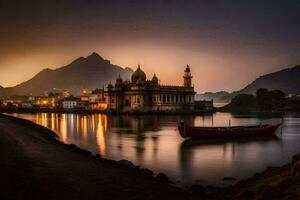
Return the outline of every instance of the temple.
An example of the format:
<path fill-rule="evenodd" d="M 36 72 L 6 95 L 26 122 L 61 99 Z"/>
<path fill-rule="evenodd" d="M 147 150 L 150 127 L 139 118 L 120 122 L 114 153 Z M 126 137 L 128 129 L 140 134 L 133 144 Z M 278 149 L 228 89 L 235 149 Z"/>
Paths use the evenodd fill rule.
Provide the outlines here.
<path fill-rule="evenodd" d="M 108 110 L 112 111 L 121 112 L 132 112 L 136 111 L 147 112 L 174 111 L 193 111 L 195 107 L 195 94 L 194 88 L 192 84 L 192 77 L 190 67 L 187 65 L 185 69 L 183 78 L 183 82 L 182 86 L 178 86 L 160 85 L 158 77 L 154 74 L 151 80 L 148 80 L 146 75 L 139 65 L 135 72 L 131 75 L 131 80 L 124 80 L 119 76 L 116 80 L 115 84 L 109 84 L 105 93 L 107 100 L 107 106 Z"/>

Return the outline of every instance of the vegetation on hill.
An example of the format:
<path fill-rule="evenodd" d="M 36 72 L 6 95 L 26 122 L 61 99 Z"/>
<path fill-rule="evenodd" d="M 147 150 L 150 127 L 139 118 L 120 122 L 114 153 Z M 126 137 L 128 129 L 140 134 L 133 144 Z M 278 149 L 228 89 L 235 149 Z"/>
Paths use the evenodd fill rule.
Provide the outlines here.
<path fill-rule="evenodd" d="M 229 102 L 236 96 L 240 94 L 255 94 L 256 91 L 260 88 L 265 88 L 269 90 L 280 90 L 287 94 L 300 94 L 300 66 L 296 66 L 294 67 L 285 69 L 272 73 L 261 76 L 248 85 L 244 88 L 238 91 L 233 92 L 231 93 L 227 93 L 223 91 L 214 93 L 208 92 L 200 95 L 201 99 L 212 99 L 216 102 Z"/>
<path fill-rule="evenodd" d="M 278 90 L 272 90 L 270 91 L 265 88 L 261 88 L 257 90 L 255 95 L 247 94 L 240 94 L 233 98 L 231 102 L 227 105 L 221 108 L 219 108 L 219 111 L 234 112 L 244 113 L 245 112 L 273 112 L 296 111 L 300 111 L 300 100 L 289 99 L 285 97 L 286 95 L 282 91 Z"/>

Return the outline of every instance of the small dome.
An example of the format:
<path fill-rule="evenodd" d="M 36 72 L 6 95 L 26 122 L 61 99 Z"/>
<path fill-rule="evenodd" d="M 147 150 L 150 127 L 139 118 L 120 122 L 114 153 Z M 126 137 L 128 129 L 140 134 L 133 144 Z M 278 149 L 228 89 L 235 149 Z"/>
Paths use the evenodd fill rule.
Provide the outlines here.
<path fill-rule="evenodd" d="M 136 71 L 132 74 L 131 79 L 133 83 L 135 83 L 139 80 L 142 81 L 146 81 L 146 74 L 140 69 L 140 65 L 138 65 L 138 67 Z"/>
<path fill-rule="evenodd" d="M 158 84 L 158 79 L 156 75 L 155 73 L 152 79 L 152 82 L 156 84 Z"/>

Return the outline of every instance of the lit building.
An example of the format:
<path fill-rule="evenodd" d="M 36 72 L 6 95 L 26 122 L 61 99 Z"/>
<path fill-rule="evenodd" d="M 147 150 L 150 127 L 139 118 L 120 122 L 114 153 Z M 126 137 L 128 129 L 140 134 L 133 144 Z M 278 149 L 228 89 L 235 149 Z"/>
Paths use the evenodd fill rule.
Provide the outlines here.
<path fill-rule="evenodd" d="M 82 96 L 81 97 L 81 101 L 84 102 L 89 102 L 89 94 L 87 90 L 85 89 L 83 89 Z"/>
<path fill-rule="evenodd" d="M 79 98 L 71 97 L 73 96 L 66 98 L 62 101 L 62 105 L 63 109 L 75 109 L 78 105 L 78 103 L 80 99 Z"/>
<path fill-rule="evenodd" d="M 105 102 L 104 89 L 102 89 L 96 88 L 96 89 L 92 91 L 92 92 L 89 96 L 89 102 L 92 103 L 101 102 Z"/>
<path fill-rule="evenodd" d="M 89 96 L 89 100 L 90 106 L 89 104 L 90 109 L 95 110 L 105 110 L 107 109 L 107 105 L 104 93 L 104 89 L 100 89 L 96 88 L 96 89 L 92 91 L 92 92 Z"/>
<path fill-rule="evenodd" d="M 43 97 L 36 97 L 35 100 L 35 106 L 39 107 L 40 108 L 54 108 L 56 106 L 56 102 L 55 98 Z"/>
<path fill-rule="evenodd" d="M 137 69 L 132 75 L 131 80 L 132 81 L 126 80 L 124 82 L 120 76 L 116 79 L 116 83 L 114 85 L 110 84 L 107 86 L 107 90 L 105 92 L 107 99 L 107 106 L 108 110 L 120 112 L 124 112 L 139 111 L 145 112 L 176 111 L 190 111 L 194 109 L 194 99 L 195 93 L 194 88 L 192 85 L 192 77 L 190 68 L 188 64 L 184 72 L 183 81 L 183 85 L 181 86 L 160 85 L 159 82 L 158 77 L 154 74 L 151 80 L 147 80 L 146 74 L 142 70 L 139 65 Z"/>

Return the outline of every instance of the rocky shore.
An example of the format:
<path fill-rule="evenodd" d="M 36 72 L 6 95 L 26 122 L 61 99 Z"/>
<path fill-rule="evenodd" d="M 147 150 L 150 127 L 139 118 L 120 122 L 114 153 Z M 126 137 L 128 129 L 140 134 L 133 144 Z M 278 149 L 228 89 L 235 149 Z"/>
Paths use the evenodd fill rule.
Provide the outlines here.
<path fill-rule="evenodd" d="M 282 167 L 269 167 L 264 172 L 244 181 L 239 182 L 232 186 L 225 188 L 219 188 L 211 186 L 206 187 L 199 185 L 195 185 L 183 188 L 178 188 L 172 185 L 172 181 L 167 176 L 162 173 L 155 175 L 151 170 L 139 167 L 126 160 L 116 161 L 109 160 L 102 158 L 98 155 L 94 156 L 88 151 L 79 148 L 74 144 L 67 145 L 59 141 L 55 133 L 48 129 L 34 123 L 26 120 L 4 115 L 0 115 L 0 153 L 1 157 L 0 168 L 0 199 L 269 199 L 300 199 L 300 155 L 295 156 L 292 162 Z"/>
<path fill-rule="evenodd" d="M 83 150 L 73 145 L 68 145 L 64 144 L 58 140 L 56 134 L 50 130 L 26 120 L 0 115 L 0 153 L 1 157 L 0 168 L 0 199 L 83 199 L 165 199 L 169 198 L 176 199 L 192 199 L 189 193 L 168 184 L 166 178 L 162 175 L 154 176 L 150 170 L 143 169 L 135 166 L 131 166 L 129 162 L 123 161 L 118 162 L 104 159 L 99 156 L 93 156 L 89 151 Z"/>

